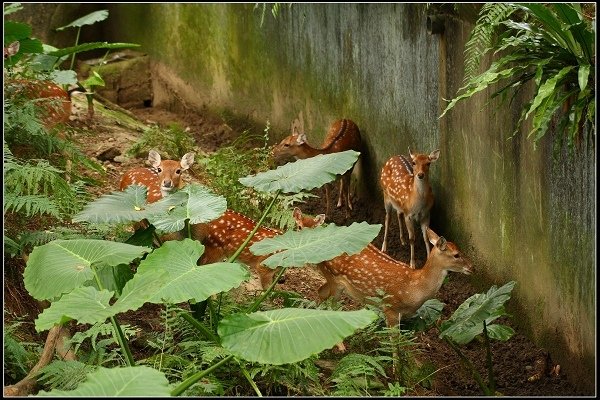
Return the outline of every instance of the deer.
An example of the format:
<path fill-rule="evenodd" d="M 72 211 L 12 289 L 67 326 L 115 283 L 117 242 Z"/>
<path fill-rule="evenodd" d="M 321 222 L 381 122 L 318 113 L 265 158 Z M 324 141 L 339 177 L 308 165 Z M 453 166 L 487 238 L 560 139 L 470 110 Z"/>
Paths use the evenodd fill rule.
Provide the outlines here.
<path fill-rule="evenodd" d="M 431 163 L 436 161 L 439 157 L 440 151 L 436 149 L 429 154 L 412 153 L 409 147 L 410 158 L 403 155 L 396 155 L 387 160 L 382 169 L 380 177 L 380 184 L 383 190 L 384 204 L 386 214 L 385 218 L 384 235 L 381 251 L 386 253 L 387 245 L 387 237 L 389 225 L 389 219 L 392 209 L 396 209 L 402 246 L 406 244 L 402 227 L 401 216 L 403 215 L 408 234 L 411 251 L 410 265 L 412 269 L 416 266 L 414 253 L 415 231 L 414 224 L 420 225 L 428 257 L 430 253 L 430 244 L 426 233 L 430 222 L 430 212 L 434 202 L 434 196 L 429 181 L 429 170 Z"/>
<path fill-rule="evenodd" d="M 147 187 L 147 203 L 153 203 L 159 200 L 173 192 L 183 187 L 182 175 L 184 171 L 188 170 L 194 162 L 195 152 L 188 152 L 182 157 L 180 161 L 172 160 L 162 160 L 160 154 L 155 150 L 150 150 L 147 159 L 151 166 L 150 168 L 139 167 L 131 169 L 125 172 L 121 178 L 118 190 L 122 191 L 131 185 L 139 185 Z M 145 219 L 134 224 L 134 230 L 146 228 L 151 224 Z"/>
<path fill-rule="evenodd" d="M 285 138 L 273 148 L 272 153 L 273 158 L 277 164 L 284 163 L 290 159 L 304 159 L 316 156 L 322 154 L 328 154 L 350 150 L 360 151 L 362 145 L 361 140 L 360 132 L 357 126 L 352 120 L 346 119 L 340 119 L 333 122 L 326 135 L 321 148 L 314 148 L 308 144 L 306 133 L 301 133 L 295 128 L 292 134 Z M 354 166 L 341 176 L 337 209 L 342 206 L 344 197 L 346 197 L 346 202 L 347 208 L 345 208 L 346 216 L 348 216 L 348 209 L 352 210 L 352 205 L 350 193 L 350 182 Z M 325 185 L 326 207 L 326 215 L 330 216 L 329 184 Z"/>
<path fill-rule="evenodd" d="M 204 246 L 204 252 L 199 261 L 201 265 L 220 262 L 229 258 L 236 252 L 256 226 L 256 222 L 242 213 L 228 209 L 220 217 L 207 223 L 190 224 L 191 239 L 200 241 Z M 239 255 L 237 259 L 248 266 L 258 275 L 262 289 L 268 288 L 282 267 L 273 269 L 263 265 L 263 261 L 271 255 L 256 256 L 248 249 L 251 245 L 266 238 L 270 238 L 283 233 L 281 230 L 260 226 L 246 246 Z M 313 217 L 301 216 L 301 221 L 308 226 L 316 226 L 324 222 L 324 216 Z M 185 229 L 178 232 L 162 236 L 160 240 L 182 240 L 185 236 Z"/>
<path fill-rule="evenodd" d="M 449 271 L 470 275 L 473 270 L 472 264 L 461 252 L 455 244 L 438 235 L 428 227 L 427 232 L 428 238 L 432 245 L 432 249 L 422 269 L 414 269 L 407 264 L 392 258 L 371 243 L 360 252 L 353 255 L 342 254 L 330 260 L 322 262 L 316 265 L 326 281 L 317 291 L 321 302 L 332 296 L 338 299 L 344 289 L 348 295 L 361 304 L 369 303 L 374 304 L 372 298 L 383 298 L 381 303 L 376 305 L 381 307 L 389 327 L 399 326 L 402 316 L 412 316 L 426 301 L 435 297 Z"/>
<path fill-rule="evenodd" d="M 40 114 L 40 120 L 46 129 L 51 130 L 57 125 L 69 122 L 72 111 L 72 107 L 71 96 L 76 92 L 86 91 L 81 87 L 76 87 L 66 90 L 52 81 L 44 80 L 18 79 L 9 79 L 7 82 L 7 92 L 14 96 L 21 96 L 36 101 L 36 107 Z"/>
<path fill-rule="evenodd" d="M 172 160 L 162 160 L 160 154 L 155 150 L 150 150 L 148 156 L 147 160 L 151 166 L 150 168 L 139 167 L 128 170 L 121 178 L 119 188 L 122 192 L 129 186 L 135 184 L 147 187 L 147 203 L 152 203 L 157 201 L 174 191 L 183 188 L 182 173 L 190 168 L 194 161 L 195 152 L 188 152 L 182 157 L 180 161 Z"/>

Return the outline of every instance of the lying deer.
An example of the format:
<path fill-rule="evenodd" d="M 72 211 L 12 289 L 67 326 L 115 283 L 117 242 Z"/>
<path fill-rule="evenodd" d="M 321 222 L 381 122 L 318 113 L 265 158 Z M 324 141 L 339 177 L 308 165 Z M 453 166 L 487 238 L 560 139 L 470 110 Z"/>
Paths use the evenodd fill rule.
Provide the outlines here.
<path fill-rule="evenodd" d="M 356 124 L 348 118 L 334 121 L 327 133 L 321 148 L 316 148 L 312 147 L 308 144 L 306 135 L 295 130 L 292 135 L 287 137 L 274 147 L 272 152 L 274 160 L 279 164 L 287 161 L 292 158 L 297 160 L 309 158 L 321 154 L 328 154 L 350 150 L 360 151 L 361 145 L 361 139 L 359 130 Z M 342 206 L 342 200 L 345 196 L 347 205 L 346 216 L 348 213 L 348 209 L 352 210 L 352 206 L 350 192 L 350 183 L 353 167 L 341 176 L 339 195 L 337 206 L 338 208 Z M 325 185 L 326 197 L 326 215 L 330 216 L 329 184 Z"/>
<path fill-rule="evenodd" d="M 381 172 L 380 183 L 383 190 L 385 211 L 386 211 L 383 243 L 381 250 L 385 253 L 387 246 L 387 237 L 389 225 L 389 217 L 392 209 L 396 209 L 399 227 L 401 243 L 405 244 L 404 235 L 400 216 L 404 215 L 404 220 L 408 233 L 411 250 L 410 267 L 415 268 L 414 246 L 415 236 L 414 223 L 421 227 L 428 257 L 430 253 L 430 247 L 426 232 L 430 221 L 430 211 L 434 202 L 434 197 L 429 181 L 429 172 L 430 164 L 439 158 L 440 151 L 436 150 L 428 154 L 412 153 L 409 148 L 410 159 L 402 155 L 392 156 L 384 165 Z"/>
<path fill-rule="evenodd" d="M 17 79 L 9 79 L 6 84 L 7 88 L 7 94 L 10 96 L 23 96 L 28 99 L 35 100 L 36 109 L 40 120 L 46 129 L 50 130 L 59 124 L 63 124 L 69 122 L 72 111 L 71 97 L 74 92 L 86 90 L 78 86 L 69 90 L 65 90 L 54 82 L 45 80 Z"/>
<path fill-rule="evenodd" d="M 184 155 L 180 161 L 170 160 L 162 160 L 160 154 L 154 150 L 150 150 L 148 156 L 148 161 L 152 167 L 148 168 L 136 168 L 128 170 L 121 178 L 119 189 L 122 191 L 129 186 L 133 184 L 141 185 L 147 187 L 147 202 L 150 203 L 156 202 L 173 191 L 179 189 L 183 186 L 182 173 L 190 168 L 194 161 L 195 153 L 191 152 Z"/>
<path fill-rule="evenodd" d="M 174 191 L 183 187 L 182 175 L 184 171 L 188 170 L 194 162 L 195 152 L 190 152 L 185 154 L 180 161 L 170 160 L 163 160 L 158 152 L 154 150 L 150 150 L 148 156 L 148 161 L 152 167 L 148 168 L 139 167 L 131 169 L 125 172 L 120 181 L 119 190 L 124 191 L 129 185 L 139 185 L 147 187 L 147 203 L 153 203 L 161 199 Z M 150 225 L 147 219 L 134 224 L 134 231 L 142 228 L 146 228 Z"/>
<path fill-rule="evenodd" d="M 196 224 L 191 225 L 191 238 L 200 241 L 205 247 L 204 252 L 200 260 L 200 264 L 206 264 L 220 262 L 229 258 L 234 254 L 246 239 L 251 231 L 255 228 L 257 222 L 238 212 L 228 209 L 222 216 L 208 223 Z M 273 281 L 276 274 L 280 271 L 280 267 L 273 269 L 265 266 L 261 263 L 271 255 L 256 256 L 248 248 L 255 243 L 266 238 L 270 238 L 283 233 L 279 230 L 260 226 L 254 235 L 240 254 L 237 259 L 248 266 L 258 275 L 262 288 L 266 289 Z M 308 226 L 316 226 L 322 223 L 324 218 L 320 215 L 314 218 L 308 217 L 302 217 L 301 221 Z M 185 235 L 184 230 L 173 234 L 163 236 L 161 240 L 181 240 Z"/>
<path fill-rule="evenodd" d="M 361 303 L 370 302 L 369 298 L 379 298 L 383 295 L 382 309 L 386 318 L 387 325 L 391 327 L 399 325 L 402 316 L 411 316 L 422 306 L 424 302 L 435 297 L 449 271 L 471 274 L 473 266 L 463 255 L 455 244 L 438 235 L 428 227 L 427 234 L 433 247 L 424 266 L 417 270 L 404 263 L 397 261 L 370 244 L 359 253 L 352 255 L 343 254 L 328 261 L 321 262 L 316 266 L 327 281 L 318 290 L 320 300 L 323 301 L 331 296 L 338 298 L 344 289 L 350 297 Z"/>

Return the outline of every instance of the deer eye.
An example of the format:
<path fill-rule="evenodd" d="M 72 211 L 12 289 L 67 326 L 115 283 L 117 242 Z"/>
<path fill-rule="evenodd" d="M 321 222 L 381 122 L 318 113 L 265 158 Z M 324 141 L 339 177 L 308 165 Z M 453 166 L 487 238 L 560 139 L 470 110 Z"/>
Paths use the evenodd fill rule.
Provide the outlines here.
<path fill-rule="evenodd" d="M 412 161 L 412 165 L 416 165 L 416 162 L 414 161 Z"/>
<path fill-rule="evenodd" d="M 455 260 L 456 259 L 460 258 L 460 253 L 459 255 L 458 253 L 454 255 Z"/>
<path fill-rule="evenodd" d="M 177 173 L 175 174 L 179 174 L 177 175 L 181 174 L 181 170 L 179 169 L 178 168 L 175 172 Z"/>
<path fill-rule="evenodd" d="M 285 142 L 284 147 L 289 147 L 290 146 L 287 142 L 286 144 Z"/>
<path fill-rule="evenodd" d="M 162 172 L 162 168 L 158 167 L 157 170 L 159 173 Z"/>

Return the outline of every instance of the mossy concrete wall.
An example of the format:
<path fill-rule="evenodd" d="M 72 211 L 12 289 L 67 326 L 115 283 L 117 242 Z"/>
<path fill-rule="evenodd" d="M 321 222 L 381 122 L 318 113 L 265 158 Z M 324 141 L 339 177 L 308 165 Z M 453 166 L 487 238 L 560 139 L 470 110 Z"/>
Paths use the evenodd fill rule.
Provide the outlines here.
<path fill-rule="evenodd" d="M 445 33 L 431 36 L 426 29 L 426 4 L 283 4 L 276 19 L 268 8 L 261 27 L 261 12 L 251 4 L 109 4 L 110 19 L 98 27 L 104 40 L 139 43 L 155 62 L 155 71 L 168 78 L 170 87 L 155 95 L 155 102 L 169 102 L 168 93 L 176 93 L 190 105 L 248 116 L 263 124 L 269 120 L 280 139 L 297 117 L 303 121 L 311 143 L 320 144 L 330 122 L 343 116 L 357 121 L 365 142 L 359 182 L 360 193 L 371 197 L 375 208 L 381 204 L 381 193 L 377 183 L 379 170 L 388 157 L 411 149 L 426 152 L 439 148 L 442 155 L 430 173 L 436 200 L 431 225 L 467 251 L 475 261 L 481 290 L 513 280 L 517 282 L 511 303 L 513 319 L 539 343 L 551 351 L 553 357 L 575 383 L 591 391 L 595 383 L 595 159 L 594 146 L 584 141 L 575 156 L 552 157 L 552 134 L 540 141 L 537 148 L 521 134 L 508 141 L 525 99 L 519 97 L 509 106 L 489 101 L 490 91 L 463 102 L 439 120 L 446 99 L 453 98 L 462 85 L 464 47 L 473 24 L 473 10 L 463 7 L 458 15 L 445 15 Z"/>

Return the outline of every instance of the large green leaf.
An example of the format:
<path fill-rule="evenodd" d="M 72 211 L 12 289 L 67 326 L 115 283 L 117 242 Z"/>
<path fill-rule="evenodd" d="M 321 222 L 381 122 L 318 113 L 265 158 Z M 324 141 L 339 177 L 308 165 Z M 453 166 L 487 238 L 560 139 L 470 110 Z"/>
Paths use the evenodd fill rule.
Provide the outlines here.
<path fill-rule="evenodd" d="M 450 318 L 442 323 L 440 327 L 441 333 L 439 338 L 448 338 L 460 345 L 468 343 L 483 332 L 483 321 L 485 321 L 488 329 L 497 330 L 490 325 L 492 321 L 505 314 L 503 305 L 510 297 L 511 292 L 515 284 L 515 281 L 511 281 L 499 288 L 492 286 L 487 293 L 476 294 L 470 297 L 460 305 Z"/>
<path fill-rule="evenodd" d="M 103 195 L 94 201 L 86 205 L 83 210 L 73 217 L 73 222 L 106 223 L 118 223 L 139 221 L 145 218 L 150 214 L 147 209 L 146 202 L 147 187 L 139 185 L 131 185 L 123 191 L 117 191 Z M 168 206 L 164 206 L 164 211 L 168 210 Z M 154 213 L 159 211 L 153 208 Z"/>
<path fill-rule="evenodd" d="M 378 234 L 381 228 L 381 224 L 371 225 L 365 222 L 355 223 L 349 226 L 337 226 L 333 224 L 299 231 L 288 231 L 282 235 L 264 239 L 252 245 L 249 249 L 256 255 L 263 255 L 275 253 L 266 259 L 263 264 L 272 268 L 280 266 L 288 267 L 295 266 L 302 266 L 307 263 L 317 263 L 331 259 L 345 253 L 350 255 L 358 253 L 368 245 Z"/>
<path fill-rule="evenodd" d="M 191 300 L 202 301 L 214 294 L 239 286 L 241 282 L 250 278 L 247 268 L 240 264 L 234 263 L 217 263 L 197 266 L 197 262 L 204 250 L 204 246 L 196 241 L 187 238 L 181 241 L 170 241 L 166 242 L 141 262 L 136 275 L 131 283 L 154 271 L 161 270 L 168 272 L 167 278 L 153 295 L 149 301 L 155 303 L 160 303 L 164 301 L 171 303 L 178 303 Z M 123 289 L 124 296 L 127 290 Z"/>
<path fill-rule="evenodd" d="M 95 287 L 89 286 L 77 288 L 70 293 L 63 296 L 58 300 L 52 303 L 50 307 L 40 314 L 35 322 L 37 331 L 48 330 L 56 324 L 62 324 L 70 320 L 75 320 L 80 324 L 104 322 L 108 318 L 120 313 L 138 309 L 155 295 L 167 281 L 167 272 L 161 269 L 152 271 L 142 276 L 136 274 L 135 278 L 128 281 L 123 290 L 121 296 L 113 305 L 108 304 L 115 292 L 104 289 L 99 292 Z"/>
<path fill-rule="evenodd" d="M 170 396 L 170 392 L 169 383 L 164 374 L 152 368 L 145 366 L 136 366 L 134 367 L 109 368 L 99 367 L 93 372 L 89 373 L 86 381 L 80 384 L 75 390 L 67 391 L 62 390 L 40 391 L 38 396 L 83 397 L 123 397 L 127 396 L 136 397 L 151 397 L 155 396 L 166 397 Z"/>
<path fill-rule="evenodd" d="M 148 219 L 157 229 L 167 233 L 181 230 L 185 225 L 185 221 L 188 219 L 190 224 L 195 224 L 209 222 L 219 217 L 226 211 L 227 205 L 226 199 L 222 196 L 214 194 L 211 190 L 202 185 L 196 184 L 189 184 L 182 189 L 166 198 L 161 200 L 171 210 L 167 213 L 163 212 L 159 212 L 153 215 L 149 215 Z"/>
<path fill-rule="evenodd" d="M 303 159 L 281 166 L 276 169 L 241 178 L 239 180 L 242 184 L 263 192 L 276 192 L 280 190 L 284 193 L 296 193 L 305 190 L 311 190 L 331 181 L 335 180 L 336 176 L 342 174 L 351 168 L 357 160 L 360 153 L 352 150 L 347 151 L 317 156 L 311 158 Z"/>
<path fill-rule="evenodd" d="M 56 240 L 41 246 L 36 247 L 31 253 L 24 272 L 25 287 L 32 296 L 39 300 L 52 299 L 75 288 L 92 279 L 93 273 L 90 266 L 109 266 L 127 263 L 149 251 L 149 248 L 107 241 L 91 239 L 77 239 L 73 240 Z"/>
<path fill-rule="evenodd" d="M 218 331 L 223 346 L 237 356 L 249 361 L 277 365 L 298 362 L 333 346 L 359 329 L 366 327 L 377 318 L 377 314 L 370 310 L 342 311 L 284 308 L 263 312 L 257 312 L 250 314 L 236 314 L 226 317 L 219 324 Z"/>
<path fill-rule="evenodd" d="M 95 287 L 88 286 L 86 287 L 80 287 L 65 295 L 59 300 L 52 303 L 49 308 L 45 309 L 38 317 L 35 321 L 36 330 L 39 332 L 50 329 L 57 324 L 63 324 L 71 320 L 75 320 L 82 324 L 101 322 L 114 314 L 111 309 L 109 302 L 115 292 L 105 290 L 99 291 Z"/>
<path fill-rule="evenodd" d="M 84 16 L 72 22 L 67 25 L 57 28 L 56 27 L 56 31 L 61 31 L 68 28 L 73 27 L 81 27 L 85 25 L 91 25 L 97 22 L 103 21 L 108 18 L 108 14 L 109 14 L 108 10 L 98 10 Z"/>

